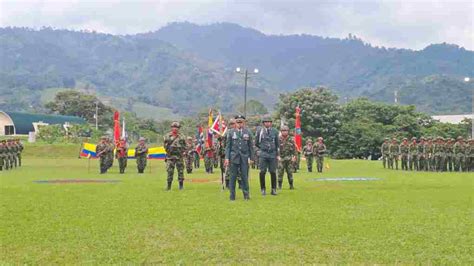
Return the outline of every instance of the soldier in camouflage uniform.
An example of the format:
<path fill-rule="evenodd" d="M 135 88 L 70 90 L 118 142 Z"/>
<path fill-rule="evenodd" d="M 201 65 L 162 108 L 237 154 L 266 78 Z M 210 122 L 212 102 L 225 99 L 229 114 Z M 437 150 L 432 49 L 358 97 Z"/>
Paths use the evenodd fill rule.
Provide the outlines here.
<path fill-rule="evenodd" d="M 474 172 L 474 139 L 470 139 L 468 143 L 468 145 L 466 145 L 466 170 L 469 172 Z"/>
<path fill-rule="evenodd" d="M 128 154 L 128 145 L 125 139 L 126 138 L 121 138 L 119 142 L 117 143 L 116 152 L 116 157 L 118 161 L 119 165 L 119 170 L 120 174 L 124 174 L 125 170 L 127 166 Z"/>
<path fill-rule="evenodd" d="M 445 163 L 446 167 L 446 171 L 448 171 L 452 172 L 454 167 L 453 168 L 454 160 L 453 148 L 454 144 L 454 139 L 450 138 L 447 142 L 445 146 L 446 156 L 446 161 Z"/>
<path fill-rule="evenodd" d="M 454 166 L 454 171 L 459 172 L 464 171 L 465 169 L 465 156 L 466 150 L 463 138 L 460 135 L 457 139 L 457 141 L 453 146 Z"/>
<path fill-rule="evenodd" d="M 200 168 L 200 156 L 201 156 L 197 150 L 196 149 L 198 146 L 198 142 L 197 140 L 193 140 L 193 143 L 195 148 L 193 149 L 194 167 L 195 169 Z"/>
<path fill-rule="evenodd" d="M 297 153 L 294 138 L 289 135 L 289 130 L 288 126 L 282 126 L 280 130 L 282 135 L 279 138 L 279 144 L 280 158 L 278 166 L 278 188 L 281 189 L 283 180 L 284 173 L 286 171 L 290 187 L 290 189 L 294 189 L 293 178 L 294 167 L 294 163 L 296 160 Z"/>
<path fill-rule="evenodd" d="M 145 142 L 145 138 L 141 137 L 140 137 L 138 145 L 135 148 L 135 156 L 137 165 L 137 169 L 139 174 L 144 173 L 147 163 L 148 152 L 148 148 Z"/>
<path fill-rule="evenodd" d="M 2 142 L 4 146 L 4 151 L 3 155 L 4 167 L 6 170 L 9 170 L 10 168 L 9 149 L 8 144 L 6 140 L 2 140 Z"/>
<path fill-rule="evenodd" d="M 3 139 L 0 143 L 0 171 L 3 171 L 5 165 L 6 149 L 4 140 Z M 7 170 L 6 167 L 5 170 Z"/>
<path fill-rule="evenodd" d="M 400 148 L 395 137 L 394 139 L 393 137 L 392 142 L 389 146 L 389 167 L 390 169 L 394 169 L 394 165 L 395 165 L 395 169 L 398 170 L 398 163 L 400 151 Z"/>
<path fill-rule="evenodd" d="M 313 160 L 314 156 L 313 155 L 313 146 L 312 141 L 309 137 L 306 142 L 306 144 L 303 148 L 303 153 L 305 157 L 307 166 L 308 172 L 312 172 Z"/>
<path fill-rule="evenodd" d="M 100 174 L 104 174 L 106 173 L 108 168 L 107 165 L 107 153 L 109 149 L 108 143 L 107 145 L 106 141 L 107 137 L 103 136 L 100 141 L 96 146 L 96 157 L 98 157 L 99 158 Z"/>
<path fill-rule="evenodd" d="M 178 122 L 173 122 L 171 125 L 171 132 L 166 135 L 164 139 L 164 144 L 167 155 L 166 156 L 166 162 L 168 178 L 167 179 L 167 190 L 171 189 L 174 173 L 175 167 L 178 173 L 179 189 L 181 191 L 184 187 L 184 162 L 183 157 L 185 153 L 186 149 L 186 142 L 184 137 L 179 133 L 180 125 Z"/>
<path fill-rule="evenodd" d="M 192 139 L 192 137 L 187 137 L 186 146 L 186 155 L 185 157 L 186 171 L 188 174 L 192 173 L 193 168 L 194 152 L 194 147 Z"/>
<path fill-rule="evenodd" d="M 17 159 L 18 161 L 18 166 L 21 167 L 22 163 L 22 153 L 24 149 L 24 145 L 22 144 L 20 139 L 18 139 L 17 138 L 16 143 L 18 147 Z"/>
<path fill-rule="evenodd" d="M 421 171 L 426 171 L 426 159 L 425 142 L 425 138 L 423 137 L 420 138 L 420 142 L 417 146 L 418 164 L 418 170 Z"/>
<path fill-rule="evenodd" d="M 316 159 L 317 169 L 319 173 L 322 173 L 323 172 L 324 162 L 324 157 L 326 153 L 326 146 L 323 142 L 323 138 L 322 137 L 318 137 L 318 141 L 313 147 L 313 154 L 315 155 Z"/>
<path fill-rule="evenodd" d="M 407 138 L 403 138 L 403 140 L 401 144 L 400 145 L 401 163 L 401 166 L 402 170 L 408 170 L 408 163 L 409 147 L 408 140 Z"/>
<path fill-rule="evenodd" d="M 416 137 L 412 137 L 412 141 L 409 145 L 409 158 L 408 156 L 409 163 L 409 167 L 410 171 L 414 170 L 418 171 L 419 163 L 418 150 L 418 146 Z"/>
<path fill-rule="evenodd" d="M 12 139 L 8 139 L 7 143 L 9 148 L 9 156 L 10 164 L 11 168 L 15 167 L 16 169 L 17 165 L 16 154 L 17 149 Z"/>
<path fill-rule="evenodd" d="M 389 144 L 390 146 L 389 139 L 385 137 L 384 142 L 381 146 L 380 150 L 381 152 L 383 164 L 383 168 L 386 168 L 387 166 L 388 161 L 389 157 Z"/>
<path fill-rule="evenodd" d="M 114 154 L 115 146 L 113 142 L 110 138 L 107 138 L 107 144 L 109 147 L 109 148 L 106 154 L 107 165 L 107 169 L 109 169 L 113 166 L 114 158 Z"/>
<path fill-rule="evenodd" d="M 434 161 L 435 171 L 439 171 L 437 172 L 443 171 L 443 159 L 445 151 L 444 146 L 443 139 L 440 137 L 438 137 L 435 144 L 434 145 L 433 151 L 434 155 Z"/>
<path fill-rule="evenodd" d="M 433 171 L 434 167 L 434 156 L 433 151 L 434 145 L 431 137 L 428 137 L 427 140 L 425 147 L 426 157 L 426 170 L 429 171 Z"/>
<path fill-rule="evenodd" d="M 219 159 L 217 155 L 218 147 L 218 142 L 216 141 L 213 145 L 213 150 L 214 156 L 213 154 L 212 160 L 213 168 L 218 168 L 219 166 Z"/>
<path fill-rule="evenodd" d="M 206 146 L 203 151 L 204 162 L 205 164 L 206 173 L 213 173 L 213 167 L 214 153 L 214 149 L 206 144 Z"/>

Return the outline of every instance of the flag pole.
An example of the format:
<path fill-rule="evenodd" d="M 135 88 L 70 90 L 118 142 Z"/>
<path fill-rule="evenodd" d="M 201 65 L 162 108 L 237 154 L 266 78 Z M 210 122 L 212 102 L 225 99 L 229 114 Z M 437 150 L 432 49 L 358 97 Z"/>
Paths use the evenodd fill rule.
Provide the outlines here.
<path fill-rule="evenodd" d="M 88 160 L 88 173 L 90 173 L 90 161 L 91 157 L 89 153 Z"/>

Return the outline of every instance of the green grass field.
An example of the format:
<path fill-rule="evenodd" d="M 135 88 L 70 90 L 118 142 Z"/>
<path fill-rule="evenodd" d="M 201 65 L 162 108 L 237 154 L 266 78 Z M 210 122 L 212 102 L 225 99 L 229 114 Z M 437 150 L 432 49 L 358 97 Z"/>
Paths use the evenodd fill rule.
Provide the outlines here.
<path fill-rule="evenodd" d="M 473 264 L 473 173 L 411 173 L 381 169 L 381 163 L 360 160 L 342 161 L 330 160 L 331 169 L 322 174 L 307 173 L 305 169 L 295 175 L 296 190 L 290 191 L 286 182 L 283 190 L 276 196 L 260 196 L 256 170 L 251 172 L 251 201 L 244 202 L 240 192 L 236 202 L 228 201 L 228 192 L 220 191 L 219 174 L 207 175 L 202 168 L 187 177 L 184 191 L 178 191 L 176 181 L 171 192 L 164 191 L 165 181 L 164 162 L 151 161 L 152 171 L 140 176 L 136 174 L 135 162 L 130 160 L 126 175 L 119 175 L 116 163 L 110 174 L 99 176 L 97 161 L 92 161 L 90 174 L 87 169 L 87 160 L 74 158 L 56 159 L 52 156 L 42 159 L 27 152 L 22 169 L 0 173 L 1 218 L 0 227 L 1 264 L 62 264 L 79 263 L 100 264 L 117 263 L 236 264 L 366 263 L 395 264 Z M 89 179 L 93 178 L 118 179 L 120 183 L 68 184 L 37 184 L 34 180 L 63 179 Z M 318 177 L 361 177 L 379 177 L 380 181 L 311 181 Z M 191 182 L 206 179 L 212 182 Z M 58 154 L 69 154 L 63 150 Z"/>

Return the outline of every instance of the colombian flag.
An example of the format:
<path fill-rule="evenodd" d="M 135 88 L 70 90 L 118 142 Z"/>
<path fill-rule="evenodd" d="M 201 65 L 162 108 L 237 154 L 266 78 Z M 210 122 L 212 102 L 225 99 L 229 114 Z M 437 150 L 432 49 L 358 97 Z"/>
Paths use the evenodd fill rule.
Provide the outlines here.
<path fill-rule="evenodd" d="M 83 143 L 83 147 L 80 154 L 81 157 L 89 158 L 97 158 L 95 150 L 96 150 L 96 146 L 95 144 L 87 143 Z M 160 146 L 161 147 L 153 147 L 149 148 L 148 159 L 157 159 L 161 160 L 166 158 L 166 153 L 164 147 Z M 135 159 L 135 149 L 129 149 L 127 155 L 128 159 Z"/>

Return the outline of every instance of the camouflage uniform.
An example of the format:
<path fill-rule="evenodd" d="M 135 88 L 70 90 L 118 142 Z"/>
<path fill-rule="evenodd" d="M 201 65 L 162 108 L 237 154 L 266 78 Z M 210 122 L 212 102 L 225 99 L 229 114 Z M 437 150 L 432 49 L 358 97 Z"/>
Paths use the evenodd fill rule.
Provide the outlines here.
<path fill-rule="evenodd" d="M 308 172 L 312 172 L 313 158 L 314 158 L 313 153 L 313 146 L 312 141 L 311 139 L 307 139 L 306 144 L 303 148 L 303 153 L 305 157 L 307 166 Z"/>
<path fill-rule="evenodd" d="M 409 145 L 407 141 L 407 138 L 404 138 L 402 144 L 400 144 L 401 163 L 401 165 L 402 170 L 408 170 L 408 161 L 409 149 Z"/>
<path fill-rule="evenodd" d="M 418 171 L 419 169 L 419 164 L 418 147 L 417 140 L 414 136 L 412 139 L 412 141 L 409 145 L 409 158 L 408 156 L 409 164 L 409 168 L 411 171 L 414 170 Z"/>
<path fill-rule="evenodd" d="M 177 131 L 180 127 L 179 122 L 173 122 L 171 125 L 172 131 L 165 136 L 164 140 L 164 144 L 167 155 L 166 156 L 167 178 L 167 190 L 170 190 L 172 183 L 174 175 L 174 171 L 176 167 L 178 173 L 179 189 L 183 189 L 184 184 L 184 162 L 183 157 L 186 150 L 186 142 L 184 137 Z"/>
<path fill-rule="evenodd" d="M 297 154 L 294 138 L 290 136 L 283 137 L 283 134 L 279 138 L 279 144 L 280 160 L 278 166 L 278 187 L 281 189 L 283 178 L 285 171 L 286 171 L 288 179 L 290 185 L 290 189 L 293 189 L 293 172 L 294 162 Z M 283 126 L 280 131 L 288 131 L 288 126 Z"/>
<path fill-rule="evenodd" d="M 107 165 L 107 153 L 109 149 L 109 147 L 107 143 L 105 142 L 107 138 L 103 137 L 102 136 L 101 141 L 96 147 L 96 156 L 99 158 L 100 172 L 102 174 L 106 173 L 108 168 Z"/>
<path fill-rule="evenodd" d="M 426 171 L 426 156 L 425 145 L 425 141 L 424 137 L 422 137 L 420 142 L 417 146 L 418 165 L 418 170 L 421 171 Z"/>
<path fill-rule="evenodd" d="M 446 153 L 446 161 L 445 166 L 446 164 L 446 170 L 451 172 L 452 171 L 453 171 L 454 158 L 453 149 L 454 144 L 453 143 L 453 139 L 449 139 L 445 147 Z"/>
<path fill-rule="evenodd" d="M 135 155 L 137 166 L 138 173 L 144 173 L 147 163 L 148 149 L 147 145 L 145 144 L 145 140 L 144 138 L 140 138 L 139 143 L 135 148 Z"/>
<path fill-rule="evenodd" d="M 219 166 L 219 159 L 217 155 L 216 154 L 217 150 L 218 152 L 218 143 L 216 143 L 218 142 L 214 143 L 213 147 L 214 155 L 212 159 L 213 168 L 218 168 Z"/>
<path fill-rule="evenodd" d="M 108 138 L 107 146 L 108 144 L 109 148 L 106 154 L 107 168 L 109 169 L 113 166 L 114 158 L 114 154 L 115 146 Z"/>
<path fill-rule="evenodd" d="M 192 173 L 193 168 L 194 152 L 194 146 L 192 142 L 192 138 L 190 137 L 187 138 L 186 147 L 186 155 L 185 157 L 186 171 L 188 174 Z"/>
<path fill-rule="evenodd" d="M 384 143 L 382 144 L 380 149 L 382 157 L 383 167 L 386 168 L 387 166 L 389 155 L 389 144 L 390 146 L 389 140 L 390 139 L 386 138 L 384 139 Z"/>
<path fill-rule="evenodd" d="M 466 145 L 465 145 L 462 137 L 457 137 L 457 142 L 453 145 L 454 165 L 454 171 L 458 172 L 465 171 L 466 169 L 466 163 L 465 165 L 466 159 Z"/>
<path fill-rule="evenodd" d="M 443 171 L 444 156 L 445 152 L 444 143 L 443 143 L 441 138 L 438 138 L 438 140 L 433 149 L 434 157 L 434 170 L 439 171 Z"/>
<path fill-rule="evenodd" d="M 20 166 L 21 168 L 22 162 L 22 153 L 24 149 L 24 146 L 19 139 L 17 139 L 18 151 L 17 156 L 18 162 L 18 166 Z"/>
<path fill-rule="evenodd" d="M 390 169 L 394 169 L 394 165 L 395 165 L 395 169 L 398 170 L 398 163 L 400 151 L 400 148 L 398 144 L 397 143 L 396 139 L 393 139 L 391 144 L 389 146 L 389 167 Z"/>
<path fill-rule="evenodd" d="M 116 155 L 119 165 L 119 170 L 122 175 L 124 173 L 127 166 L 128 154 L 128 145 L 126 141 L 125 140 L 121 140 L 118 144 L 116 150 Z"/>
<path fill-rule="evenodd" d="M 472 139 L 471 138 L 466 146 L 466 170 L 470 172 L 474 172 L 474 140 Z"/>
<path fill-rule="evenodd" d="M 322 137 L 318 137 L 318 141 L 313 147 L 313 153 L 316 157 L 317 169 L 319 173 L 322 173 L 323 171 L 324 160 L 324 156 L 326 152 L 326 147 L 324 143 L 323 144 L 323 139 Z"/>
<path fill-rule="evenodd" d="M 15 144 L 13 140 L 9 140 L 10 142 L 10 155 L 11 165 L 13 169 L 13 165 L 16 169 L 17 165 L 17 158 L 18 148 L 16 144 Z"/>
<path fill-rule="evenodd" d="M 0 141 L 0 171 L 3 171 L 5 165 L 6 149 L 4 142 L 3 140 L 1 143 Z"/>
<path fill-rule="evenodd" d="M 203 155 L 204 159 L 205 167 L 207 173 L 213 173 L 213 168 L 214 152 L 213 147 L 206 147 L 203 151 Z"/>

